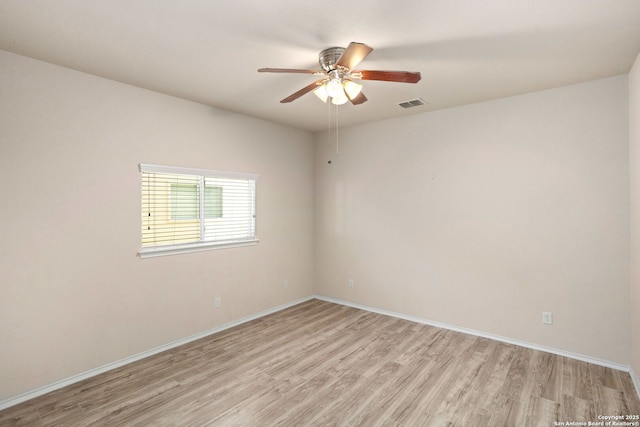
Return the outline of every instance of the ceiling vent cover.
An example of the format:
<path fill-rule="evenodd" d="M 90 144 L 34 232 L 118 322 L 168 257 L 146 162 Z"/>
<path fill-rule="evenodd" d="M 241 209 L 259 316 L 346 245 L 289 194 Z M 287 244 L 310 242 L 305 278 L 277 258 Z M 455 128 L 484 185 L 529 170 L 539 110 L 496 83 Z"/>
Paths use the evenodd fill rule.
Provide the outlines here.
<path fill-rule="evenodd" d="M 410 108 L 420 106 L 427 104 L 427 103 L 424 99 L 420 98 L 418 98 L 411 100 L 402 102 L 398 102 L 400 103 L 396 104 L 403 108 Z"/>

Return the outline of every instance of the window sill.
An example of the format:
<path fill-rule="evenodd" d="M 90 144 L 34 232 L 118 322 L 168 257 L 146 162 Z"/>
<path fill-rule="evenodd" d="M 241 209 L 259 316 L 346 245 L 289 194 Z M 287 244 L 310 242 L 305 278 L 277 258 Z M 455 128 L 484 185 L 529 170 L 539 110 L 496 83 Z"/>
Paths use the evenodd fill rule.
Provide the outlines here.
<path fill-rule="evenodd" d="M 257 239 L 253 239 L 249 240 L 244 240 L 224 242 L 201 242 L 189 244 L 175 245 L 170 245 L 159 247 L 149 247 L 141 248 L 137 255 L 142 259 L 147 258 L 173 255 L 212 250 L 255 245 L 260 241 Z"/>

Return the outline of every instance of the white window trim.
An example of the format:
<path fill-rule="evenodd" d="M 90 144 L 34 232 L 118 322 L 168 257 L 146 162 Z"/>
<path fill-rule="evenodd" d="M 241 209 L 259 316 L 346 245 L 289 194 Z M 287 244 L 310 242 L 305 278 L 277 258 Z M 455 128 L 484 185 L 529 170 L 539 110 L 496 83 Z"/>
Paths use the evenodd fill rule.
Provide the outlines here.
<path fill-rule="evenodd" d="M 251 239 L 249 240 L 241 240 L 221 243 L 211 242 L 203 242 L 184 244 L 172 245 L 164 247 L 149 247 L 141 248 L 138 253 L 139 257 L 143 259 L 147 258 L 180 254 L 210 250 L 248 246 L 259 244 L 259 239 Z"/>
<path fill-rule="evenodd" d="M 194 175 L 204 175 L 202 176 L 211 175 L 229 178 L 244 179 L 248 179 L 258 181 L 259 176 L 258 174 L 254 174 L 239 172 L 232 172 L 215 170 L 194 168 L 189 168 L 172 166 L 148 164 L 141 163 L 139 166 L 140 172 L 161 173 L 175 174 Z"/>
<path fill-rule="evenodd" d="M 210 250 L 256 245 L 260 240 L 256 238 L 221 242 L 212 242 L 204 241 L 191 243 L 160 246 L 141 247 L 137 255 L 142 259 L 147 258 L 180 254 Z M 233 172 L 205 169 L 170 166 L 141 163 L 139 166 L 139 172 L 178 174 L 188 175 L 215 176 L 227 178 L 242 179 L 257 181 L 259 177 L 259 174 L 254 174 L 238 172 Z"/>

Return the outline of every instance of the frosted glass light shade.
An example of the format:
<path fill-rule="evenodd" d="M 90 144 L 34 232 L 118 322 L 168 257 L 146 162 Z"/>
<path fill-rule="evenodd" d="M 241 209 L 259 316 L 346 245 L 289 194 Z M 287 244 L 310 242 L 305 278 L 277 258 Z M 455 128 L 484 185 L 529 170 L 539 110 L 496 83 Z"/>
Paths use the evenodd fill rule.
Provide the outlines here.
<path fill-rule="evenodd" d="M 340 94 L 344 92 L 341 80 L 336 78 L 337 79 L 333 79 L 326 84 L 326 91 L 328 96 L 333 97 L 331 98 L 340 96 Z"/>
<path fill-rule="evenodd" d="M 358 96 L 362 89 L 362 85 L 361 85 L 349 80 L 347 80 L 344 84 L 344 90 L 350 99 L 354 100 L 353 99 Z"/>
<path fill-rule="evenodd" d="M 316 96 L 321 100 L 326 103 L 327 102 L 328 96 L 326 89 L 326 86 L 327 85 L 323 84 L 319 86 L 313 91 Z"/>
<path fill-rule="evenodd" d="M 336 96 L 332 96 L 332 103 L 335 105 L 342 105 L 348 102 L 348 98 L 344 90 L 340 90 L 342 91 Z"/>

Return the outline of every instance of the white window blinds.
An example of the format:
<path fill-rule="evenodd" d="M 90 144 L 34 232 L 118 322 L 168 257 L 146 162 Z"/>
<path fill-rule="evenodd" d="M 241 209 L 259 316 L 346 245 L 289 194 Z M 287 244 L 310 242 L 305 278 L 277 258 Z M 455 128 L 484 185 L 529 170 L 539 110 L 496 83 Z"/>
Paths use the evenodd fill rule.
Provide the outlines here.
<path fill-rule="evenodd" d="M 181 253 L 214 248 L 252 244 L 257 243 L 256 232 L 256 185 L 258 175 L 145 164 L 140 164 L 142 179 L 142 235 L 140 256 L 145 257 Z"/>

